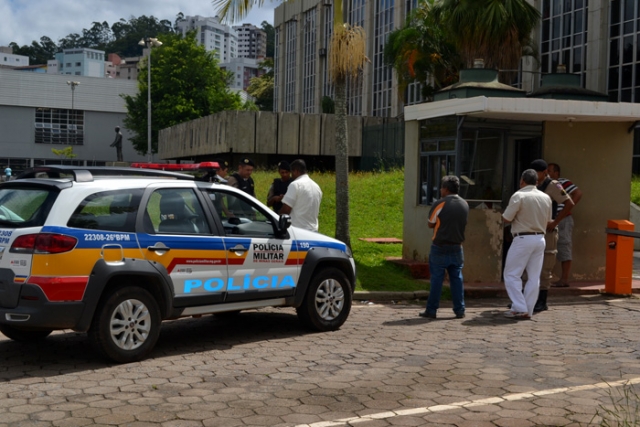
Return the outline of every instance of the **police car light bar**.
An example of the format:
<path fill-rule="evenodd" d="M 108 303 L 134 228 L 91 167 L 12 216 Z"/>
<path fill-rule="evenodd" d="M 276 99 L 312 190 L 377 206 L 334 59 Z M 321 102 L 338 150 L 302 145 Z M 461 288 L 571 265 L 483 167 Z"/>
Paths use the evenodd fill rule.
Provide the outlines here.
<path fill-rule="evenodd" d="M 149 169 L 171 171 L 186 171 L 209 170 L 216 170 L 220 168 L 218 162 L 202 162 L 200 163 L 180 164 L 158 163 L 132 163 L 130 166 L 134 168 Z"/>

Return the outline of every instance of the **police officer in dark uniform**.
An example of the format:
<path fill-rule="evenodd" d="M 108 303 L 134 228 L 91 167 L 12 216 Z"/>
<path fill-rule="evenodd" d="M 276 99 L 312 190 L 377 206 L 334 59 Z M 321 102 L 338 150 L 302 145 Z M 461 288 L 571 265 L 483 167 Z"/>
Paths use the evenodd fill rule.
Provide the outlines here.
<path fill-rule="evenodd" d="M 282 199 L 286 193 L 289 185 L 292 181 L 291 176 L 291 169 L 289 163 L 286 161 L 282 161 L 278 163 L 278 171 L 281 178 L 274 179 L 267 196 L 267 205 L 273 208 L 274 211 L 279 214 L 282 207 Z"/>
<path fill-rule="evenodd" d="M 254 162 L 248 158 L 243 158 L 240 162 L 238 167 L 238 171 L 231 175 L 228 180 L 227 184 L 233 187 L 237 188 L 254 197 L 255 197 L 255 187 L 254 182 L 251 176 L 255 166 Z"/>

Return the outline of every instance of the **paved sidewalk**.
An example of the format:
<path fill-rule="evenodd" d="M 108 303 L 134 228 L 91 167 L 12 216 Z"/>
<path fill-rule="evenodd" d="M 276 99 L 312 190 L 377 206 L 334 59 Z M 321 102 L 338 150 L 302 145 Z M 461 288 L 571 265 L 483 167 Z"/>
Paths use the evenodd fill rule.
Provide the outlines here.
<path fill-rule="evenodd" d="M 0 426 L 70 427 L 74 426 L 191 427 L 277 426 L 282 427 L 376 427 L 401 426 L 479 427 L 588 426 L 599 408 L 611 404 L 611 396 L 621 397 L 627 383 L 640 384 L 640 299 L 587 295 L 550 298 L 550 309 L 525 322 L 504 318 L 506 299 L 475 299 L 468 302 L 466 319 L 456 319 L 446 301 L 434 321 L 416 316 L 422 307 L 416 304 L 355 304 L 347 322 L 338 332 L 310 334 L 301 328 L 293 309 L 263 309 L 246 312 L 230 320 L 210 316 L 165 322 L 157 347 L 148 360 L 124 365 L 109 365 L 95 356 L 81 333 L 55 333 L 41 344 L 20 344 L 0 338 Z"/>
<path fill-rule="evenodd" d="M 429 280 L 425 280 L 425 291 L 411 292 L 356 292 L 354 299 L 360 301 L 371 301 L 375 302 L 390 301 L 396 301 L 422 300 L 428 298 L 427 284 Z M 550 295 L 557 296 L 569 296 L 592 295 L 600 294 L 605 292 L 605 281 L 593 281 L 591 282 L 571 282 L 569 287 L 565 288 L 551 288 Z M 465 282 L 465 298 L 486 298 L 507 297 L 506 291 L 502 282 L 487 283 Z M 634 251 L 634 258 L 632 276 L 632 294 L 640 294 L 640 251 Z"/>

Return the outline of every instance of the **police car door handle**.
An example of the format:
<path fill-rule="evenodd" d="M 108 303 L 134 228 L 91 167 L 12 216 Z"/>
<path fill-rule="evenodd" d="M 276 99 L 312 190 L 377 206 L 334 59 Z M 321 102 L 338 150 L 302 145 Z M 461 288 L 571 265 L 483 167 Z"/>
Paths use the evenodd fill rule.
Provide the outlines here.
<path fill-rule="evenodd" d="M 242 245 L 239 244 L 230 249 L 229 247 L 228 251 L 233 252 L 245 252 L 249 250 L 249 249 L 242 246 Z"/>
<path fill-rule="evenodd" d="M 171 249 L 162 243 L 163 242 L 159 242 L 152 246 L 147 247 L 147 250 L 151 251 L 155 251 L 165 253 L 169 251 Z"/>

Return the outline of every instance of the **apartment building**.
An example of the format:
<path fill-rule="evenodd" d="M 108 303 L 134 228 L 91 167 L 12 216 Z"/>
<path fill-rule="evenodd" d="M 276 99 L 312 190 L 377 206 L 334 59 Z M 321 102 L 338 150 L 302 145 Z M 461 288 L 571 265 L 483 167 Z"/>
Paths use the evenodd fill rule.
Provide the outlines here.
<path fill-rule="evenodd" d="M 55 54 L 55 59 L 47 61 L 47 72 L 50 74 L 60 74 L 91 77 L 105 77 L 105 52 L 98 50 L 86 48 L 69 48 Z"/>
<path fill-rule="evenodd" d="M 247 58 L 260 60 L 266 58 L 266 52 L 267 36 L 266 32 L 254 25 L 247 23 L 245 23 L 240 26 L 235 26 L 232 28 L 236 31 L 238 38 L 238 58 Z"/>
<path fill-rule="evenodd" d="M 222 63 L 229 62 L 238 56 L 238 37 L 234 29 L 227 25 L 221 23 L 219 17 L 203 17 L 198 15 L 196 16 L 188 16 L 182 21 L 178 22 L 178 28 L 184 36 L 188 31 L 197 31 L 196 39 L 199 44 L 204 46 L 207 51 L 213 52 L 215 57 Z"/>

